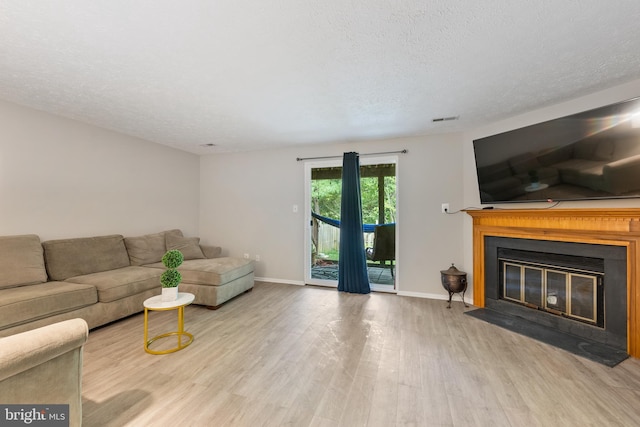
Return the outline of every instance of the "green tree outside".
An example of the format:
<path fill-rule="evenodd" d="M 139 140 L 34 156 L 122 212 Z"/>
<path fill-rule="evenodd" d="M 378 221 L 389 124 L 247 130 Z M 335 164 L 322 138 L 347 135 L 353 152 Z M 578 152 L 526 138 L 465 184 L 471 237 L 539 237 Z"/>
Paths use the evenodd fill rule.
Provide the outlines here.
<path fill-rule="evenodd" d="M 312 190 L 312 210 L 320 215 L 340 220 L 341 188 L 342 183 L 341 179 L 318 179 L 311 182 Z M 361 190 L 363 217 L 363 222 L 369 224 L 377 224 L 379 216 L 378 197 L 379 191 L 377 177 L 365 177 L 361 179 Z M 384 211 L 384 223 L 389 223 L 396 222 L 396 181 L 395 176 L 388 176 L 384 178 L 384 194 L 385 198 Z"/>

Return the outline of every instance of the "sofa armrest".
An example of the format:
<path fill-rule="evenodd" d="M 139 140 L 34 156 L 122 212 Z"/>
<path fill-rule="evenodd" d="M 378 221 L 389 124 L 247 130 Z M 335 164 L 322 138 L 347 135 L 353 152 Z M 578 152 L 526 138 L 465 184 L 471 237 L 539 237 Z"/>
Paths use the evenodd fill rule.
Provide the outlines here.
<path fill-rule="evenodd" d="M 640 189 L 640 154 L 629 157 L 608 163 L 603 168 L 603 176 L 605 184 L 608 190 L 615 194 L 621 194 L 625 192 Z"/>
<path fill-rule="evenodd" d="M 72 319 L 6 337 L 0 339 L 0 381 L 41 364 L 84 345 L 88 336 L 88 324 L 82 319 Z"/>
<path fill-rule="evenodd" d="M 85 320 L 77 318 L 57 323 L 6 337 L 0 339 L 0 401 L 4 404 L 69 404 L 70 425 L 80 425 L 82 418 L 81 382 L 82 378 L 82 348 L 88 337 L 88 326 Z"/>
<path fill-rule="evenodd" d="M 202 251 L 206 258 L 217 258 L 221 256 L 222 254 L 222 248 L 218 246 L 203 245 L 199 245 L 202 250 Z"/>

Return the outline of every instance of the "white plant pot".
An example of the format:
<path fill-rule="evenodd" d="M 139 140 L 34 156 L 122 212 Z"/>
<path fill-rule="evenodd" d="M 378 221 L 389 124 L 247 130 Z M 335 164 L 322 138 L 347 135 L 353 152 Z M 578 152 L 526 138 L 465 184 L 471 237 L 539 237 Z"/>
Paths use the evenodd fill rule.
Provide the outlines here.
<path fill-rule="evenodd" d="M 162 287 L 162 301 L 165 302 L 169 302 L 174 301 L 177 299 L 178 291 L 178 287 L 176 286 L 177 287 L 166 288 Z"/>

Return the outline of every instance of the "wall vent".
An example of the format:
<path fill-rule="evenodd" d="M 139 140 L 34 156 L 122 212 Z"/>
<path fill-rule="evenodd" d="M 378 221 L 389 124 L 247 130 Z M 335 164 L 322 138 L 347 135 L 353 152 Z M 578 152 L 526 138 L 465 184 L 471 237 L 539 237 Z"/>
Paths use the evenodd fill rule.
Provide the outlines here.
<path fill-rule="evenodd" d="M 439 122 L 450 121 L 454 121 L 459 119 L 459 116 L 448 116 L 450 117 L 446 117 L 436 118 L 432 119 L 432 122 Z"/>

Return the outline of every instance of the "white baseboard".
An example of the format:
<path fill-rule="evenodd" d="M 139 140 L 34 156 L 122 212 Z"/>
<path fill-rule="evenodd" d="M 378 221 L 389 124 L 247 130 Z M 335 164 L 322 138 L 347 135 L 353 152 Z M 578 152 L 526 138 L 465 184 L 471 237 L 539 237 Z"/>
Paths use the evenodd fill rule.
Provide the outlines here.
<path fill-rule="evenodd" d="M 397 291 L 397 295 L 402 296 L 422 298 L 441 300 L 447 301 L 449 297 L 443 294 L 421 293 L 417 292 Z M 460 294 L 454 294 L 452 301 L 461 301 L 461 297 Z M 467 304 L 471 304 L 474 302 L 469 297 L 465 295 L 465 301 Z"/>
<path fill-rule="evenodd" d="M 396 294 L 399 296 L 422 298 L 440 300 L 448 301 L 448 295 L 416 292 L 402 291 L 398 291 Z M 294 285 L 299 286 L 305 286 L 305 281 L 290 280 L 270 278 L 259 277 L 255 277 L 255 281 L 262 282 L 278 283 Z M 460 301 L 461 299 L 460 294 L 454 294 L 452 301 Z M 472 305 L 473 301 L 467 296 L 465 296 L 465 303 Z"/>

